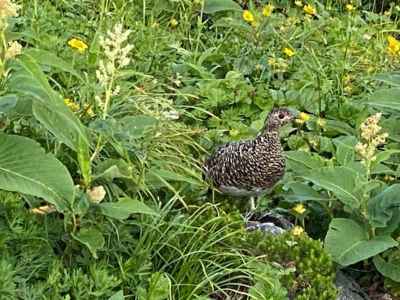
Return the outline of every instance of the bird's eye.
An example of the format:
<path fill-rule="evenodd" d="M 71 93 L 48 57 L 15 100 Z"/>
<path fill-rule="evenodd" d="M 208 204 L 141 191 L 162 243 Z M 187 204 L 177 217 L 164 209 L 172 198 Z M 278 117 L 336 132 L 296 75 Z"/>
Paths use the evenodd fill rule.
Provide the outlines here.
<path fill-rule="evenodd" d="M 278 119 L 282 119 L 286 116 L 282 113 L 280 113 L 278 117 L 280 118 Z"/>

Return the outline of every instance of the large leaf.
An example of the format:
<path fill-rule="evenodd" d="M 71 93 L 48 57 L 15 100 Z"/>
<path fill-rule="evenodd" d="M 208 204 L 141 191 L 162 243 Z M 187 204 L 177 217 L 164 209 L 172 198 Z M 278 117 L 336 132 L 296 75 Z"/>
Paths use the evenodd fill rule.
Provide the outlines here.
<path fill-rule="evenodd" d="M 304 183 L 298 182 L 292 182 L 286 185 L 286 187 L 290 189 L 293 193 L 285 197 L 286 202 L 287 201 L 295 202 L 310 201 L 328 201 L 332 199 L 330 198 L 322 195 L 310 186 Z"/>
<path fill-rule="evenodd" d="M 30 56 L 41 65 L 43 65 L 51 67 L 57 70 L 69 73 L 82 80 L 80 76 L 76 71 L 71 63 L 67 63 L 67 62 L 63 60 L 53 53 L 45 50 L 32 48 L 29 48 L 24 50 L 24 54 L 26 54 Z"/>
<path fill-rule="evenodd" d="M 344 204 L 352 208 L 358 208 L 362 197 L 362 191 L 356 189 L 361 183 L 357 172 L 349 168 L 345 167 L 335 167 L 331 168 L 327 167 L 329 168 L 325 168 L 314 170 L 305 175 L 301 176 L 305 179 L 314 183 L 314 184 L 334 193 L 337 198 Z"/>
<path fill-rule="evenodd" d="M 62 164 L 51 154 L 46 154 L 39 144 L 32 140 L 24 137 L 4 134 L 0 133 L 0 189 L 18 192 L 44 198 L 47 201 L 55 205 L 58 211 L 64 211 L 68 204 L 72 202 L 74 195 L 74 188 L 72 179 L 66 167 Z"/>
<path fill-rule="evenodd" d="M 395 262 L 389 261 L 385 261 L 380 255 L 376 255 L 373 260 L 374 264 L 379 272 L 386 277 L 391 279 L 397 282 L 400 282 L 400 261 L 398 260 L 393 261 Z"/>
<path fill-rule="evenodd" d="M 363 101 L 363 103 L 374 107 L 378 109 L 383 111 L 387 111 L 391 112 L 395 111 L 399 112 L 400 110 L 400 88 L 389 88 L 385 89 L 382 89 L 378 90 Z"/>
<path fill-rule="evenodd" d="M 205 0 L 204 7 L 204 12 L 210 14 L 221 11 L 233 10 L 234 11 L 241 11 L 242 9 L 239 4 L 232 0 Z"/>
<path fill-rule="evenodd" d="M 12 74 L 9 84 L 10 89 L 21 95 L 28 97 L 33 100 L 33 114 L 48 130 L 54 134 L 59 141 L 64 143 L 76 152 L 79 145 L 88 147 L 88 140 L 86 130 L 80 121 L 68 107 L 64 104 L 61 96 L 53 90 L 49 84 L 45 75 L 32 57 L 28 55 L 24 54 L 17 61 L 17 66 Z"/>
<path fill-rule="evenodd" d="M 127 219 L 130 215 L 135 213 L 140 214 L 144 214 L 157 215 L 157 213 L 141 201 L 135 199 L 127 198 L 123 198 L 116 202 L 101 203 L 100 206 L 102 213 L 107 216 L 121 220 Z"/>
<path fill-rule="evenodd" d="M 340 165 L 345 166 L 354 161 L 355 157 L 355 146 L 357 143 L 357 139 L 353 136 L 345 136 L 338 138 L 334 139 L 334 143 L 336 147 L 336 158 Z"/>
<path fill-rule="evenodd" d="M 380 81 L 386 84 L 394 86 L 399 86 L 400 88 L 400 72 L 396 71 L 394 72 L 393 72 L 377 74 L 373 79 Z"/>
<path fill-rule="evenodd" d="M 369 200 L 368 205 L 368 219 L 371 225 L 375 227 L 385 227 L 389 221 L 393 218 L 394 214 L 399 214 L 400 202 L 400 184 L 394 184 L 384 190 L 373 198 Z"/>
<path fill-rule="evenodd" d="M 15 107 L 17 103 L 17 96 L 14 94 L 7 94 L 9 95 L 1 96 L 0 99 L 0 113 L 5 113 L 9 111 Z"/>
<path fill-rule="evenodd" d="M 311 152 L 299 151 L 286 151 L 285 154 L 287 158 L 288 162 L 288 168 L 296 172 L 297 173 L 303 173 L 313 169 L 319 169 L 323 167 L 325 167 L 325 163 L 319 155 L 310 153 Z"/>
<path fill-rule="evenodd" d="M 333 219 L 329 227 L 329 229 L 325 239 L 325 246 L 327 250 L 332 256 L 334 260 L 343 266 L 347 266 L 364 260 L 374 256 L 390 248 L 397 246 L 399 244 L 389 236 L 379 236 L 369 240 L 367 230 L 356 222 L 350 219 L 345 219 L 339 218 L 337 219 Z"/>
<path fill-rule="evenodd" d="M 72 234 L 73 238 L 75 239 L 86 246 L 89 250 L 93 257 L 97 259 L 97 251 L 103 248 L 105 243 L 105 240 L 103 235 L 98 229 L 94 228 L 82 228 L 79 232 L 78 234 Z"/>

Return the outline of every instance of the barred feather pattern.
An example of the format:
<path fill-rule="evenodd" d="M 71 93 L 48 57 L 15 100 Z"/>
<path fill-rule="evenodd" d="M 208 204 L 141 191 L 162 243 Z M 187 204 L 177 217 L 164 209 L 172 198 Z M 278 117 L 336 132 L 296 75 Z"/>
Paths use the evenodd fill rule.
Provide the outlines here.
<path fill-rule="evenodd" d="M 229 143 L 221 147 L 209 158 L 205 161 L 204 168 L 206 177 L 212 180 L 214 186 L 224 192 L 234 194 L 259 194 L 275 185 L 275 183 L 281 179 L 284 174 L 285 166 L 285 160 L 283 154 L 283 150 L 280 141 L 278 132 L 270 132 L 259 136 L 253 140 Z"/>

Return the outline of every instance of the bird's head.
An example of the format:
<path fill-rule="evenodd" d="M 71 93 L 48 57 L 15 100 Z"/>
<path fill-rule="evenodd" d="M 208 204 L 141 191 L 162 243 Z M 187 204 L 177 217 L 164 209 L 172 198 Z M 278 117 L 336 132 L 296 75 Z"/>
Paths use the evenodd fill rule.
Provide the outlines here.
<path fill-rule="evenodd" d="M 284 125 L 294 120 L 298 114 L 297 110 L 286 108 L 275 108 L 268 115 L 266 127 L 268 131 L 272 131 L 277 130 Z"/>

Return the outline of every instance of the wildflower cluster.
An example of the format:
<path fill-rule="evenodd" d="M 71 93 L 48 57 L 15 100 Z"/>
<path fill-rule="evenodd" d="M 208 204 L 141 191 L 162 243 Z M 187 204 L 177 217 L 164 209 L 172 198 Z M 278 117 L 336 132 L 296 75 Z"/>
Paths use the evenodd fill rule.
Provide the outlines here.
<path fill-rule="evenodd" d="M 355 148 L 359 155 L 361 156 L 364 163 L 374 161 L 376 158 L 375 154 L 377 146 L 385 143 L 388 136 L 388 133 L 381 133 L 382 127 L 378 125 L 382 115 L 381 113 L 378 113 L 368 118 L 362 123 L 360 128 L 361 132 L 361 140 L 363 141 L 358 143 Z"/>
<path fill-rule="evenodd" d="M 20 6 L 11 2 L 10 0 L 0 0 L 0 28 L 1 34 L 0 49 L 0 75 L 5 77 L 7 75 L 6 64 L 7 60 L 14 58 L 22 52 L 22 46 L 16 41 L 11 41 L 7 40 L 5 33 L 8 27 L 8 17 L 17 17 Z"/>
<path fill-rule="evenodd" d="M 108 31 L 106 38 L 100 37 L 100 44 L 104 51 L 105 59 L 100 60 L 98 69 L 96 72 L 96 76 L 101 87 L 103 87 L 105 91 L 105 95 L 104 100 L 97 95 L 96 99 L 99 105 L 103 110 L 103 119 L 106 115 L 111 97 L 119 94 L 120 88 L 118 85 L 114 87 L 115 80 L 118 74 L 118 71 L 125 67 L 130 63 L 130 59 L 128 56 L 129 52 L 133 49 L 133 45 L 127 44 L 126 42 L 131 31 L 129 30 L 124 31 L 122 24 L 117 24 L 112 31 Z"/>
<path fill-rule="evenodd" d="M 259 26 L 258 25 L 258 21 L 256 16 L 249 10 L 244 10 L 242 14 L 243 19 L 252 26 L 255 27 Z M 271 16 L 275 7 L 271 4 L 268 4 L 264 6 L 262 10 L 262 14 L 264 17 L 268 17 Z"/>
<path fill-rule="evenodd" d="M 13 3 L 9 0 L 0 0 L 0 19 L 4 20 L 5 19 L 9 17 L 14 17 L 18 16 L 18 10 L 21 8 L 20 5 L 18 5 Z M 6 23 L 5 23 L 1 25 L 6 25 Z"/>

